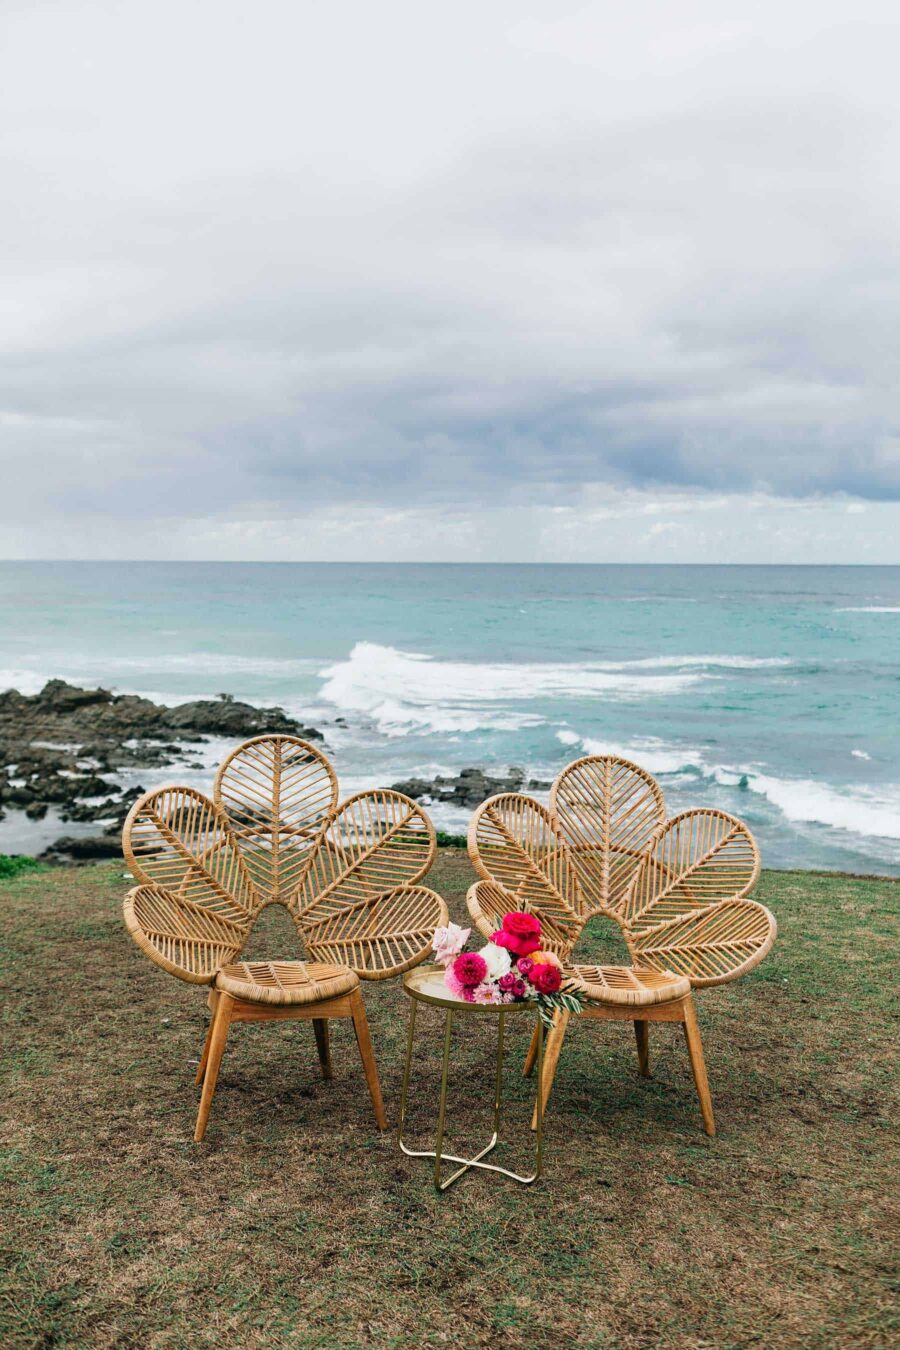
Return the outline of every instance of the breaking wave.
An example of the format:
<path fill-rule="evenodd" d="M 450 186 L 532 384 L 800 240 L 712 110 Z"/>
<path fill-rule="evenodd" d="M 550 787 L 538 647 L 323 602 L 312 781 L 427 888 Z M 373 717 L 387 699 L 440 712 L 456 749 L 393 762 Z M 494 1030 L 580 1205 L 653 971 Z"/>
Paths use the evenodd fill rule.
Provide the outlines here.
<path fill-rule="evenodd" d="M 369 642 L 357 642 L 347 659 L 319 671 L 325 682 L 318 695 L 341 710 L 369 715 L 383 734 L 400 735 L 415 730 L 438 732 L 469 732 L 482 728 L 507 730 L 540 725 L 545 719 L 536 713 L 510 710 L 502 704 L 546 699 L 585 698 L 631 701 L 652 697 L 678 695 L 711 676 L 696 671 L 662 674 L 643 674 L 653 668 L 653 662 L 589 663 L 475 663 L 448 661 Z M 672 659 L 663 658 L 664 670 Z"/>

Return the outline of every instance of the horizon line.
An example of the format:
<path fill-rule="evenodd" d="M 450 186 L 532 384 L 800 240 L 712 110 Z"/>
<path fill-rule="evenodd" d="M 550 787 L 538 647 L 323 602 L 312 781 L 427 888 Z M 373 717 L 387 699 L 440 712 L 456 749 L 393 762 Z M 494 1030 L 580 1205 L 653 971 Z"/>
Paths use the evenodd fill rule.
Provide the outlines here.
<path fill-rule="evenodd" d="M 666 560 L 645 561 L 479 560 L 454 559 L 450 560 L 368 559 L 269 559 L 213 558 L 191 559 L 121 558 L 37 558 L 0 558 L 0 565 L 74 565 L 88 564 L 166 566 L 216 565 L 235 566 L 295 566 L 444 567 L 625 567 L 701 568 L 746 567 L 769 568 L 886 568 L 900 567 L 900 562 L 780 562 L 747 561 L 699 562 Z"/>

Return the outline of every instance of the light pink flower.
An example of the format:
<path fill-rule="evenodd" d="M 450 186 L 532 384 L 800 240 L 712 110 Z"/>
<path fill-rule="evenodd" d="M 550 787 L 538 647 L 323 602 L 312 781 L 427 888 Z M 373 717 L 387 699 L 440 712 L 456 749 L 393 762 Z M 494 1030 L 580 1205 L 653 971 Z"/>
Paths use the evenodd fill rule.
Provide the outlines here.
<path fill-rule="evenodd" d="M 504 1003 L 504 996 L 496 983 L 488 982 L 483 982 L 471 990 L 471 998 L 474 1003 L 488 1005 L 495 1005 Z"/>
<path fill-rule="evenodd" d="M 464 998 L 467 991 L 456 975 L 452 965 L 446 968 L 444 975 L 444 984 L 453 997 L 460 999 Z"/>
<path fill-rule="evenodd" d="M 470 927 L 465 929 L 449 921 L 445 927 L 438 927 L 435 931 L 433 939 L 433 949 L 435 957 L 440 964 L 447 966 L 462 950 L 471 933 Z"/>

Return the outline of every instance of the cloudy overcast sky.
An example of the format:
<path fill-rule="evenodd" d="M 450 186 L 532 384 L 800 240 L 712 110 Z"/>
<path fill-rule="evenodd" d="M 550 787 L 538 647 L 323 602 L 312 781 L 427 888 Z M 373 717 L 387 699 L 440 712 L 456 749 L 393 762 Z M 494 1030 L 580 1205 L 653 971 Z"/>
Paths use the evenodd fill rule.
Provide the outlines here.
<path fill-rule="evenodd" d="M 0 0 L 0 292 L 0 557 L 86 557 L 900 562 L 900 179 L 900 15 L 895 2 L 638 0 L 622 3 L 306 0 L 100 0 L 77 3 Z"/>

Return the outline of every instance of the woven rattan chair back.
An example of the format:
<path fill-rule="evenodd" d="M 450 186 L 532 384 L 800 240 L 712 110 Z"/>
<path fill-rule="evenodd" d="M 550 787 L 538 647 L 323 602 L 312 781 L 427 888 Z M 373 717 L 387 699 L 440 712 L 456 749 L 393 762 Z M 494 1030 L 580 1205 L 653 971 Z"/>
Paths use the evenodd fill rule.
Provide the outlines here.
<path fill-rule="evenodd" d="M 284 736 L 261 736 L 243 744 L 224 760 L 214 780 L 213 800 L 225 816 L 249 872 L 266 900 L 291 902 L 324 824 L 338 803 L 338 778 L 324 755 L 306 741 Z"/>
<path fill-rule="evenodd" d="M 330 763 L 318 749 L 292 736 L 262 736 L 242 744 L 224 761 L 215 779 L 213 801 L 191 788 L 171 787 L 148 793 L 134 804 L 124 827 L 123 850 L 138 885 L 125 900 L 125 919 L 135 941 L 161 966 L 185 980 L 208 983 L 241 953 L 258 912 L 269 903 L 283 904 L 291 912 L 309 957 L 318 961 L 339 961 L 364 978 L 381 979 L 409 968 L 427 956 L 434 928 L 446 920 L 446 906 L 434 892 L 416 884 L 430 868 L 436 845 L 433 826 L 421 807 L 401 794 L 381 789 L 359 794 L 339 807 L 337 781 Z"/>
<path fill-rule="evenodd" d="M 581 889 L 581 913 L 588 917 L 598 913 L 619 912 L 634 875 L 646 853 L 653 834 L 666 819 L 663 795 L 656 781 L 635 763 L 610 756 L 583 757 L 566 768 L 553 783 L 550 798 L 550 813 L 567 844 L 567 854 Z"/>
<path fill-rule="evenodd" d="M 759 877 L 759 850 L 745 824 L 718 810 L 687 811 L 666 822 L 663 794 L 653 778 L 636 764 L 610 755 L 582 758 L 566 768 L 552 784 L 549 810 L 521 794 L 502 794 L 483 803 L 474 814 L 469 829 L 469 856 L 483 880 L 469 892 L 469 909 L 480 931 L 489 936 L 510 904 L 539 914 L 553 950 L 568 960 L 588 919 L 603 913 L 618 923 L 635 963 L 644 968 L 689 976 L 694 987 L 716 984 L 741 975 L 762 960 L 775 939 L 775 921 L 768 911 L 746 898 Z"/>

